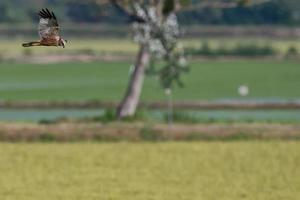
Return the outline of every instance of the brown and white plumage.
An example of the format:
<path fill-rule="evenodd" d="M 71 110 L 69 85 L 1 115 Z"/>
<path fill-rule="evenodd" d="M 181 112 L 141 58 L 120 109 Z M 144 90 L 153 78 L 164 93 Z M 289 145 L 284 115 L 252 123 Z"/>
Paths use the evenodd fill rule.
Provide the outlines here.
<path fill-rule="evenodd" d="M 38 29 L 39 34 L 41 39 L 37 42 L 32 42 L 23 44 L 23 47 L 38 46 L 61 46 L 64 48 L 67 41 L 63 39 L 59 36 L 59 26 L 55 14 L 47 9 L 43 9 L 37 14 L 41 17 L 40 18 Z"/>

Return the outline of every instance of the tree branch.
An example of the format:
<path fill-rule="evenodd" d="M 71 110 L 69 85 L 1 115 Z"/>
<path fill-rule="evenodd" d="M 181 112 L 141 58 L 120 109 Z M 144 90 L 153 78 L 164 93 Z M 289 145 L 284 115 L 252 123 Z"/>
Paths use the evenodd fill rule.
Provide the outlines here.
<path fill-rule="evenodd" d="M 128 16 L 129 20 L 129 22 L 133 23 L 131 22 L 145 23 L 145 20 L 142 18 L 133 13 L 128 9 L 127 8 L 124 3 L 123 5 L 122 2 L 119 0 L 110 0 L 110 3 L 121 13 L 127 16 Z"/>

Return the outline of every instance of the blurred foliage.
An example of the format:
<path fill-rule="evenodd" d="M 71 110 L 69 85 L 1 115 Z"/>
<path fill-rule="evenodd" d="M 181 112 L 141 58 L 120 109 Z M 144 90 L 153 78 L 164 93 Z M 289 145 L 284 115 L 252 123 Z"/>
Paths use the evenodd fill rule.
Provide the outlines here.
<path fill-rule="evenodd" d="M 289 24 L 300 24 L 300 1 L 294 0 L 272 0 L 259 4 L 251 4 L 248 2 L 257 2 L 258 0 L 241 1 L 237 7 L 225 8 L 210 6 L 201 6 L 179 12 L 179 22 L 185 24 Z M 108 23 L 121 24 L 128 23 L 128 17 L 124 15 L 121 11 L 110 5 L 104 4 L 94 0 L 79 1 L 69 0 L 25 0 L 1 0 L 0 5 L 0 23 L 8 23 L 35 22 L 38 20 L 37 11 L 44 7 L 54 10 L 60 21 L 90 23 Z M 164 13 L 168 13 L 175 5 L 168 3 L 167 2 L 163 8 Z M 200 3 L 206 2 L 206 0 L 194 0 L 190 2 L 196 5 Z M 186 0 L 181 2 L 183 5 L 187 5 L 190 1 Z M 253 6 L 244 6 L 249 4 Z"/>
<path fill-rule="evenodd" d="M 300 22 L 299 18 L 297 16 L 297 12 L 291 7 L 287 1 L 281 0 L 273 0 L 265 3 L 254 5 L 256 6 L 243 6 L 239 5 L 236 7 L 223 9 L 212 7 L 206 7 L 200 10 L 186 11 L 179 13 L 179 19 L 184 22 L 188 24 L 193 24 L 197 23 L 206 24 L 227 24 L 231 25 L 246 24 L 295 24 Z"/>
<path fill-rule="evenodd" d="M 238 44 L 234 47 L 229 48 L 225 46 L 220 46 L 216 48 L 211 47 L 211 46 L 208 42 L 204 41 L 201 46 L 202 47 L 196 48 L 186 48 L 185 51 L 187 55 L 200 56 L 216 57 L 217 56 L 232 56 L 251 57 L 272 56 L 276 55 L 278 53 L 277 52 L 273 46 L 269 45 L 261 45 L 252 43 L 250 44 Z"/>

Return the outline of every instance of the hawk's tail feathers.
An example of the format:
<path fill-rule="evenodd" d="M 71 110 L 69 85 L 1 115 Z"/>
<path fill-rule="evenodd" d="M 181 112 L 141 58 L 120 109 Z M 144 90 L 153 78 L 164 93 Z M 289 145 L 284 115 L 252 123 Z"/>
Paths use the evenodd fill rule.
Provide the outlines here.
<path fill-rule="evenodd" d="M 31 42 L 27 43 L 23 43 L 22 46 L 25 47 L 38 46 L 42 45 L 39 43 L 41 42 Z"/>

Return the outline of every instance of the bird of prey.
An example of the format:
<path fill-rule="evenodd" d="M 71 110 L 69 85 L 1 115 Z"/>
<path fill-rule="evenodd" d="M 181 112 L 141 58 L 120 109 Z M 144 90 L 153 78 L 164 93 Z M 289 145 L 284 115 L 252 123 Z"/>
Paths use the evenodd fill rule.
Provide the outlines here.
<path fill-rule="evenodd" d="M 39 27 L 38 25 L 38 30 L 40 37 L 40 41 L 31 42 L 22 44 L 23 47 L 40 46 L 62 46 L 64 49 L 67 42 L 67 41 L 60 37 L 59 32 L 59 27 L 56 16 L 53 12 L 51 12 L 46 8 L 47 9 L 43 9 L 37 14 L 40 16 Z"/>

